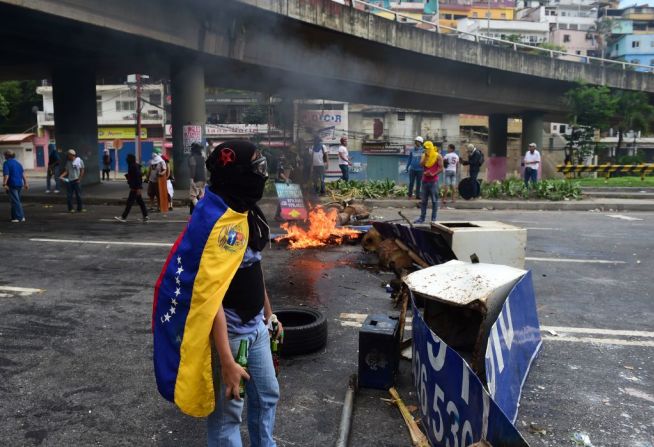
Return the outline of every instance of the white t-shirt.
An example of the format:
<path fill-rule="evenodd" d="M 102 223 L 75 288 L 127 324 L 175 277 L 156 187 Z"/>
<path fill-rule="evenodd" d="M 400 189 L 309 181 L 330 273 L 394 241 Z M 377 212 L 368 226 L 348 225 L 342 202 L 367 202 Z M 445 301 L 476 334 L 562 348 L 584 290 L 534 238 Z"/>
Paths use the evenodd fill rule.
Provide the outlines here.
<path fill-rule="evenodd" d="M 532 169 L 538 170 L 541 159 L 540 154 L 538 150 L 534 150 L 533 154 L 528 150 L 524 157 L 525 167 L 528 167 Z M 532 164 L 527 164 L 530 162 L 537 162 Z"/>
<path fill-rule="evenodd" d="M 326 153 L 326 149 L 324 145 L 322 145 L 322 150 L 317 152 L 313 151 L 313 147 L 309 149 L 312 154 L 312 165 L 315 166 L 324 166 L 323 155 L 323 153 Z"/>
<path fill-rule="evenodd" d="M 459 159 L 458 155 L 454 152 L 450 152 L 452 153 L 448 153 L 444 156 L 444 160 L 447 160 L 447 166 L 445 169 L 446 172 L 455 172 L 456 174 L 458 163 L 459 163 Z"/>
<path fill-rule="evenodd" d="M 346 146 L 341 145 L 338 150 L 339 156 L 339 165 L 348 165 L 349 158 L 348 155 L 348 150 Z"/>

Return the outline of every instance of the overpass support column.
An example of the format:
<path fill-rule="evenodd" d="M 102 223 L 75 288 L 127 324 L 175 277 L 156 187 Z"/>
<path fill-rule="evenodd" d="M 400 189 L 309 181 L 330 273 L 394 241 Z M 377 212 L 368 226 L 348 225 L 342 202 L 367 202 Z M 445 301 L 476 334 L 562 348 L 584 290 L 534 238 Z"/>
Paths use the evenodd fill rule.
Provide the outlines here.
<path fill-rule="evenodd" d="M 489 135 L 488 139 L 489 143 L 489 158 L 487 168 L 487 181 L 501 180 L 505 180 L 507 169 L 507 157 L 508 135 L 508 116 L 504 114 L 493 114 L 489 116 Z"/>
<path fill-rule="evenodd" d="M 171 72 L 172 120 L 173 148 L 173 155 L 176 183 L 177 189 L 188 190 L 190 177 L 188 165 L 189 149 L 184 147 L 184 125 L 201 126 L 203 133 L 206 120 L 204 67 L 196 62 L 190 61 L 182 63 L 174 63 Z"/>
<path fill-rule="evenodd" d="M 100 182 L 100 170 L 98 142 L 96 88 L 96 78 L 94 69 L 81 66 L 55 67 L 52 74 L 53 86 L 53 98 L 55 117 L 55 135 L 57 149 L 63 153 L 64 160 L 69 149 L 74 149 L 84 162 L 85 166 L 85 173 L 82 184 L 96 184 Z"/>
<path fill-rule="evenodd" d="M 544 122 L 542 113 L 538 112 L 526 112 L 522 114 L 522 129 L 521 152 L 521 158 L 527 152 L 529 143 L 535 143 L 542 157 L 543 155 L 543 126 Z M 539 169 L 538 178 L 542 178 L 542 168 L 543 164 L 541 161 Z M 521 173 L 524 172 L 524 167 L 521 167 Z"/>

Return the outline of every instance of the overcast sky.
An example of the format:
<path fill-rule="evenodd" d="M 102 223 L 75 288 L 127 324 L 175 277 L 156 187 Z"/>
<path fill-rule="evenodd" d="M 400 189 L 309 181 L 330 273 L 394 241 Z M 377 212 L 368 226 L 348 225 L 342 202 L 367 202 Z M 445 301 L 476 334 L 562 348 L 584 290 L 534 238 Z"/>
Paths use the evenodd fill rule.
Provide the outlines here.
<path fill-rule="evenodd" d="M 636 4 L 640 5 L 645 4 L 652 6 L 654 6 L 654 0 L 638 0 L 640 1 L 634 0 L 622 0 L 620 3 L 620 7 L 632 6 L 632 5 Z"/>

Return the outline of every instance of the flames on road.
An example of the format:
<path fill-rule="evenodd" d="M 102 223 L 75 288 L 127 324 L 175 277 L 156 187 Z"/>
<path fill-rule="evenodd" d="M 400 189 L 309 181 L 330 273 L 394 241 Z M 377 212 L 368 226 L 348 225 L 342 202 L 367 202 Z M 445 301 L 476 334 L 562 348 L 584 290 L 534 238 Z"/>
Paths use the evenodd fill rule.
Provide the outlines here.
<path fill-rule="evenodd" d="M 319 207 L 310 211 L 308 219 L 309 223 L 308 229 L 305 229 L 295 224 L 284 223 L 280 227 L 288 233 L 279 237 L 275 240 L 288 240 L 289 244 L 289 249 L 299 249 L 325 246 L 329 244 L 342 244 L 344 240 L 350 237 L 359 237 L 362 233 L 354 229 L 342 228 L 337 228 L 338 214 L 337 210 L 333 209 L 326 211 L 323 208 Z"/>

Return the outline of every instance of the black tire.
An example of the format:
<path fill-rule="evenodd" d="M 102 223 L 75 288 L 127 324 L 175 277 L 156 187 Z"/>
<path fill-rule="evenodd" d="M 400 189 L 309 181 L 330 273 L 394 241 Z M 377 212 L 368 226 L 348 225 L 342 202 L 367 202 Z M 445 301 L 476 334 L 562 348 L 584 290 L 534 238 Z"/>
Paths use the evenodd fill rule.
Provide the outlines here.
<path fill-rule="evenodd" d="M 466 200 L 478 197 L 480 194 L 481 190 L 479 182 L 468 177 L 461 180 L 458 186 L 459 195 Z"/>
<path fill-rule="evenodd" d="M 321 349 L 326 345 L 328 332 L 326 319 L 322 313 L 316 310 L 308 308 L 287 308 L 275 310 L 275 313 L 282 324 L 284 329 L 284 338 L 283 342 L 280 346 L 280 355 L 285 356 L 291 356 L 311 353 Z"/>

